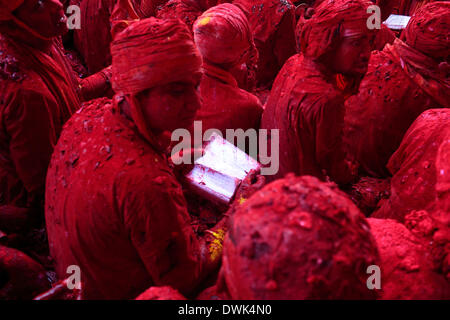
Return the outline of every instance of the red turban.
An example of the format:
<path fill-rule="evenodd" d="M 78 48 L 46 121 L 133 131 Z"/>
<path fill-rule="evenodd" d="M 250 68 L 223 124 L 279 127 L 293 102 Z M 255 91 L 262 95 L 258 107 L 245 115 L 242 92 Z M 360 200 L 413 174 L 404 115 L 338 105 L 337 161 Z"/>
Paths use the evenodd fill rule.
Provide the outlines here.
<path fill-rule="evenodd" d="M 111 45 L 112 63 L 112 85 L 115 92 L 125 94 L 135 94 L 156 86 L 174 82 L 193 79 L 199 74 L 202 61 L 191 35 L 186 25 L 179 20 L 172 19 L 162 20 L 151 17 L 147 19 L 134 22 L 126 29 L 118 35 Z"/>
<path fill-rule="evenodd" d="M 251 51 L 255 53 L 256 50 L 249 24 L 246 16 L 240 8 L 232 4 L 226 3 L 211 8 L 202 14 L 195 22 L 193 28 L 195 42 L 204 59 L 216 64 L 233 64 L 241 62 L 243 56 Z"/>
<path fill-rule="evenodd" d="M 367 277 L 366 268 L 372 264 L 378 264 L 378 252 L 365 218 L 354 204 L 333 184 L 324 183 L 313 177 L 308 176 L 298 177 L 288 175 L 283 179 L 277 180 L 256 193 L 240 206 L 232 217 L 231 226 L 224 243 L 222 266 L 219 282 L 219 290 L 229 294 L 231 299 L 251 300 L 256 299 L 328 299 L 375 298 L 376 292 L 367 289 L 366 282 Z"/>
<path fill-rule="evenodd" d="M 436 59 L 447 58 L 450 54 L 450 38 L 449 34 L 450 26 L 450 2 L 438 1 L 440 2 L 434 2 L 424 6 L 418 11 L 414 15 L 409 22 L 407 27 L 405 30 L 406 43 L 412 47 L 425 54 Z"/>
<path fill-rule="evenodd" d="M 314 58 L 319 58 L 333 49 L 339 39 L 346 37 L 351 37 L 359 34 L 370 33 L 367 25 L 367 21 L 370 16 L 366 9 L 374 3 L 368 0 L 330 0 L 322 3 L 318 6 L 315 13 L 312 18 L 305 21 L 301 29 L 300 40 L 300 48 L 302 53 L 306 56 Z"/>

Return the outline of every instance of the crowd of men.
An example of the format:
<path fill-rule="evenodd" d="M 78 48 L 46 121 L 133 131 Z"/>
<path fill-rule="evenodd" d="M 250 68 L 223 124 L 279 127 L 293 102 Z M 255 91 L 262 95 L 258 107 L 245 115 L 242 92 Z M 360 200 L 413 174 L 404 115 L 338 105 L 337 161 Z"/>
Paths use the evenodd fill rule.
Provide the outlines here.
<path fill-rule="evenodd" d="M 128 299 L 450 299 L 450 1 L 416 0 L 379 1 L 359 0 L 289 1 L 285 0 L 67 0 L 0 0 L 0 299 L 32 299 L 43 294 L 47 298 Z M 242 181 L 227 211 L 193 196 L 183 177 L 191 166 L 175 164 L 171 156 L 171 132 L 181 128 L 192 130 L 194 120 L 202 122 L 202 129 L 279 130 L 279 169 L 275 175 L 262 176 L 254 172 Z M 380 7 L 383 20 L 391 14 L 412 16 L 404 30 L 369 27 L 373 4 Z M 73 265 L 80 271 L 81 286 L 64 294 L 49 294 L 70 276 Z M 81 28 L 69 31 L 64 13 L 71 4 L 80 7 Z M 380 270 L 382 288 L 368 282 L 373 265 Z"/>

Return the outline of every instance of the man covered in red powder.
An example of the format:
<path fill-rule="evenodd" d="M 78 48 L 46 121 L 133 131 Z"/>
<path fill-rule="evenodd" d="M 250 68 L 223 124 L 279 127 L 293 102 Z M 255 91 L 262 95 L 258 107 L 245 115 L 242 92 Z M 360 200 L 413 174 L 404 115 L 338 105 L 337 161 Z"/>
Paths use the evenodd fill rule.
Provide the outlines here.
<path fill-rule="evenodd" d="M 164 138 L 166 132 L 190 126 L 199 107 L 199 100 L 195 89 L 201 78 L 200 68 L 202 61 L 187 26 L 176 19 L 162 20 L 151 18 L 132 23 L 116 37 L 111 46 L 113 74 L 112 82 L 116 95 L 113 100 L 101 99 L 88 104 L 68 122 L 53 155 L 47 178 L 46 219 L 51 253 L 55 260 L 58 275 L 64 278 L 68 265 L 79 265 L 86 298 L 113 299 L 134 298 L 150 286 L 170 285 L 184 294 L 190 294 L 204 277 L 218 264 L 220 254 L 194 233 L 182 191 L 164 155 L 167 144 Z"/>
<path fill-rule="evenodd" d="M 359 0 L 324 2 L 318 7 L 314 16 L 306 21 L 301 30 L 300 41 L 302 54 L 296 55 L 289 59 L 275 81 L 263 114 L 261 127 L 265 129 L 279 129 L 280 143 L 280 167 L 278 173 L 271 178 L 282 177 L 290 171 L 300 175 L 312 175 L 323 179 L 328 176 L 337 183 L 344 184 L 351 181 L 353 170 L 345 159 L 342 143 L 342 130 L 344 123 L 344 100 L 357 89 L 357 80 L 365 73 L 375 32 L 368 30 L 366 23 L 369 16 L 366 11 L 371 2 Z"/>
<path fill-rule="evenodd" d="M 256 84 L 258 88 L 270 89 L 273 81 L 283 65 L 289 57 L 295 54 L 295 7 L 290 0 L 236 0 L 232 2 L 241 7 L 247 14 L 257 50 L 259 54 L 257 65 Z"/>
<path fill-rule="evenodd" d="M 377 248 L 366 220 L 356 206 L 333 184 L 327 184 L 311 176 L 297 177 L 288 174 L 284 179 L 280 179 L 266 186 L 252 196 L 240 206 L 231 218 L 231 225 L 224 242 L 222 266 L 216 286 L 208 289 L 200 295 L 198 299 L 210 299 L 215 296 L 222 299 L 254 300 L 305 299 L 376 299 L 377 291 L 367 289 L 367 266 L 379 264 Z"/>
<path fill-rule="evenodd" d="M 446 108 L 440 109 L 432 109 L 428 110 L 419 116 L 406 133 L 398 149 L 391 158 L 387 166 L 390 172 L 393 176 L 391 180 L 391 195 L 389 199 L 383 200 L 380 205 L 380 209 L 373 214 L 373 217 L 380 218 L 389 218 L 398 220 L 403 223 L 406 215 L 413 210 L 426 210 L 430 212 L 441 209 L 442 205 L 437 199 L 438 195 L 436 186 L 438 177 L 436 167 L 436 161 L 439 148 L 443 142 L 446 142 L 450 133 L 450 109 Z M 439 170 L 439 176 L 442 178 L 447 174 L 444 169 L 443 175 Z"/>
<path fill-rule="evenodd" d="M 359 93 L 347 101 L 347 110 L 345 124 L 345 138 L 351 160 L 355 162 L 360 166 L 362 174 L 367 174 L 377 177 L 385 177 L 389 175 L 386 165 L 390 157 L 398 147 L 405 133 L 414 120 L 425 110 L 438 107 L 450 107 L 450 86 L 448 61 L 450 53 L 450 40 L 447 33 L 450 28 L 450 2 L 435 2 L 424 7 L 411 19 L 405 31 L 406 42 L 397 39 L 393 45 L 387 45 L 382 52 L 374 52 L 369 63 L 369 69 L 361 83 Z"/>
<path fill-rule="evenodd" d="M 202 100 L 202 106 L 198 111 L 196 120 L 202 121 L 202 127 L 204 131 L 213 128 L 220 130 L 225 138 L 226 129 L 241 129 L 246 130 L 250 128 L 258 129 L 263 109 L 257 97 L 239 88 L 236 80 L 229 70 L 247 60 L 249 55 L 256 51 L 248 21 L 245 15 L 237 6 L 228 3 L 216 6 L 208 10 L 200 16 L 194 24 L 193 29 L 195 42 L 202 56 L 204 73 L 199 89 Z"/>
<path fill-rule="evenodd" d="M 12 227 L 8 221 L 44 217 L 39 212 L 43 202 L 46 172 L 54 146 L 65 122 L 79 107 L 80 103 L 76 90 L 78 86 L 77 80 L 64 53 L 58 37 L 67 30 L 65 17 L 60 2 L 52 0 L 43 1 L 33 0 L 0 0 L 0 230 Z"/>

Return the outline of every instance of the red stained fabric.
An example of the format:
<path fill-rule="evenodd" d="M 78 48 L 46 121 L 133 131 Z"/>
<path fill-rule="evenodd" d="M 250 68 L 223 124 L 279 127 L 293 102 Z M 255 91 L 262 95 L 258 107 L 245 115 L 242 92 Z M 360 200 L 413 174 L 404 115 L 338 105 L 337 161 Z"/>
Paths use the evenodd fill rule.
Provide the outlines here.
<path fill-rule="evenodd" d="M 253 34 L 255 44 L 259 54 L 256 78 L 258 87 L 266 87 L 270 88 L 273 81 L 280 70 L 288 58 L 295 54 L 295 7 L 290 0 L 236 0 L 232 3 L 239 6 L 246 12 Z"/>
<path fill-rule="evenodd" d="M 124 116 L 117 105 L 118 99 L 112 106 L 110 100 L 100 98 L 87 105 L 69 120 L 54 152 L 47 179 L 46 210 L 46 220 L 51 253 L 56 262 L 58 276 L 65 277 L 67 265 L 80 265 L 84 285 L 84 298 L 89 299 L 127 299 L 134 298 L 151 286 L 169 285 L 187 295 L 205 274 L 205 267 L 209 262 L 209 256 L 192 230 L 190 219 L 181 187 L 170 169 L 157 141 L 144 139 L 132 121 Z"/>
<path fill-rule="evenodd" d="M 63 52 L 62 45 L 55 40 L 49 44 L 47 49 L 42 50 L 31 47 L 21 41 L 6 37 L 0 36 L 0 188 L 0 205 L 8 204 L 21 207 L 34 206 L 40 206 L 40 197 L 44 195 L 45 177 L 53 148 L 56 143 L 64 122 L 79 108 L 79 101 L 76 91 L 77 81 Z"/>
<path fill-rule="evenodd" d="M 400 146 L 390 159 L 387 167 L 393 176 L 391 182 L 391 195 L 389 199 L 382 201 L 380 209 L 372 215 L 376 218 L 389 218 L 404 221 L 405 215 L 414 210 L 426 210 L 430 212 L 439 209 L 439 204 L 436 200 L 437 195 L 436 188 L 437 181 L 436 172 L 437 174 L 436 165 L 437 154 L 440 146 L 448 137 L 450 130 L 449 124 L 450 118 L 450 109 L 431 109 L 421 114 L 418 118 L 411 126 L 405 135 Z"/>
<path fill-rule="evenodd" d="M 81 29 L 74 31 L 74 44 L 76 49 L 82 56 L 90 74 L 96 73 L 111 64 L 111 56 L 109 46 L 112 40 L 111 33 L 110 16 L 117 0 L 81 0 L 71 0 L 71 4 L 79 5 L 81 10 Z"/>
<path fill-rule="evenodd" d="M 370 299 L 376 297 L 376 292 L 367 289 L 366 282 L 367 278 L 366 269 L 369 265 L 379 263 L 377 249 L 364 217 L 353 203 L 333 184 L 326 184 L 313 177 L 296 177 L 289 174 L 286 178 L 278 180 L 266 186 L 241 205 L 232 217 L 230 229 L 225 239 L 222 264 L 218 282 L 218 292 L 226 292 L 231 299 L 352 299 Z"/>
<path fill-rule="evenodd" d="M 204 60 L 203 69 L 204 73 L 199 90 L 202 100 L 202 107 L 198 110 L 196 120 L 201 120 L 203 131 L 213 128 L 220 130 L 225 137 L 226 129 L 241 129 L 246 130 L 251 128 L 258 129 L 263 109 L 258 99 L 253 95 L 239 88 L 236 80 L 230 72 L 233 67 L 246 59 L 245 55 L 255 49 L 247 18 L 239 8 L 230 4 L 223 4 L 207 10 L 194 24 L 194 39 Z"/>
<path fill-rule="evenodd" d="M 450 156 L 450 135 L 449 133 L 442 143 L 438 152 L 438 155 L 436 160 L 437 180 L 436 190 L 437 190 L 440 201 L 439 207 L 441 207 L 444 212 L 450 212 Z"/>
<path fill-rule="evenodd" d="M 153 17 L 134 22 L 123 32 L 117 35 L 111 46 L 111 51 L 113 55 L 112 74 L 112 86 L 115 92 L 126 95 L 131 111 L 131 115 L 141 134 L 149 140 L 151 135 L 145 123 L 143 114 L 135 98 L 136 94 L 156 86 L 179 81 L 195 82 L 195 80 L 200 78 L 200 69 L 202 61 L 198 51 L 193 42 L 192 36 L 186 25 L 175 19 L 162 20 Z M 131 45 L 134 50 L 129 50 Z"/>
<path fill-rule="evenodd" d="M 50 285 L 44 268 L 38 263 L 20 251 L 0 245 L 0 300 L 29 300 L 33 298 L 37 295 L 49 289 Z"/>
<path fill-rule="evenodd" d="M 362 171 L 374 176 L 383 177 L 389 175 L 386 165 L 390 157 L 399 145 L 404 134 L 415 119 L 425 110 L 437 107 L 448 107 L 450 99 L 450 82 L 444 71 L 440 69 L 439 62 L 423 54 L 397 39 L 393 45 L 386 45 L 383 51 L 372 53 L 367 73 L 361 83 L 358 94 L 349 99 L 346 103 L 345 140 L 352 160 L 359 164 Z"/>
<path fill-rule="evenodd" d="M 446 59 L 450 54 L 450 39 L 448 34 L 450 29 L 450 2 L 438 1 L 440 2 L 434 2 L 424 6 L 414 14 L 404 32 L 405 41 L 408 45 L 425 54 L 435 59 Z"/>
<path fill-rule="evenodd" d="M 220 130 L 225 138 L 226 129 L 242 129 L 245 131 L 251 128 L 258 129 L 263 109 L 257 97 L 243 90 L 238 88 L 237 83 L 233 76 L 228 72 L 212 65 L 205 63 L 203 66 L 204 74 L 201 81 L 199 89 L 200 95 L 202 99 L 202 106 L 197 112 L 196 120 L 202 121 L 202 128 L 203 132 L 212 128 Z"/>
<path fill-rule="evenodd" d="M 112 85 L 115 92 L 132 95 L 158 85 L 163 85 L 172 82 L 193 80 L 198 76 L 202 61 L 197 49 L 193 44 L 192 36 L 186 26 L 175 19 L 163 20 L 152 17 L 133 23 L 123 32 L 119 34 L 111 45 L 111 51 L 113 55 L 112 74 L 113 72 Z M 134 39 L 130 49 L 130 38 Z"/>
<path fill-rule="evenodd" d="M 379 251 L 381 259 L 381 277 L 382 299 L 450 299 L 450 283 L 441 275 L 434 271 L 431 259 L 429 257 L 429 251 L 426 246 L 426 242 L 422 242 L 417 238 L 403 225 L 393 220 L 387 219 L 377 219 L 369 218 L 368 221 L 370 225 L 371 231 L 376 241 Z"/>
<path fill-rule="evenodd" d="M 187 299 L 176 290 L 170 287 L 152 287 L 147 290 L 138 296 L 135 300 L 185 300 Z"/>
<path fill-rule="evenodd" d="M 344 93 L 338 89 L 336 83 L 325 75 L 325 67 L 305 58 L 301 55 L 295 55 L 288 60 L 276 79 L 264 110 L 261 123 L 262 129 L 279 129 L 280 144 L 279 142 L 280 166 L 278 173 L 269 179 L 283 178 L 286 173 L 291 172 L 301 175 L 312 175 L 324 179 L 323 168 L 334 181 L 341 183 L 348 183 L 352 178 L 351 171 L 346 162 L 341 140 L 344 118 Z"/>

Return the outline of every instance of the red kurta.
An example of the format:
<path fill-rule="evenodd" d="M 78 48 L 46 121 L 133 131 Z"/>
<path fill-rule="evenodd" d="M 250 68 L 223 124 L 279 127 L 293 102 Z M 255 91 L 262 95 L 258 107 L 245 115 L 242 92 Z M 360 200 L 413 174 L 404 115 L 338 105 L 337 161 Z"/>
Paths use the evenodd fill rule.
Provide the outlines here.
<path fill-rule="evenodd" d="M 0 188 L 0 206 L 6 204 L 21 207 L 40 206 L 40 201 L 44 194 L 45 177 L 52 152 L 64 123 L 79 107 L 79 101 L 76 91 L 77 81 L 63 52 L 61 44 L 55 40 L 45 52 L 7 38 L 0 36 Z"/>
<path fill-rule="evenodd" d="M 214 128 L 220 130 L 225 138 L 226 129 L 242 129 L 245 131 L 251 128 L 258 130 L 263 109 L 257 97 L 239 88 L 235 79 L 229 72 L 214 66 L 204 63 L 203 67 L 204 73 L 199 90 L 202 100 L 202 106 L 197 112 L 196 120 L 201 120 L 203 132 L 209 129 Z"/>
<path fill-rule="evenodd" d="M 437 154 L 440 146 L 447 138 L 450 133 L 450 109 L 431 109 L 420 115 L 407 132 L 399 148 L 390 159 L 387 167 L 393 176 L 391 183 L 391 194 L 390 198 L 386 200 L 382 200 L 380 209 L 373 214 L 373 217 L 380 218 L 390 218 L 404 221 L 404 216 L 414 210 L 426 210 L 430 212 L 440 209 L 439 203 L 436 200 L 437 194 L 436 190 L 437 176 L 436 164 Z"/>
<path fill-rule="evenodd" d="M 185 294 L 193 290 L 205 271 L 202 248 L 190 225 L 190 219 L 182 191 L 156 141 L 147 141 L 139 133 L 135 125 L 123 115 L 117 106 L 112 106 L 110 100 L 104 99 L 94 101 L 72 117 L 65 127 L 54 153 L 47 178 L 46 209 L 46 219 L 51 253 L 55 259 L 58 276 L 65 277 L 68 265 L 77 265 L 81 268 L 85 298 L 114 299 L 134 298 L 150 286 L 170 285 Z"/>
<path fill-rule="evenodd" d="M 415 119 L 425 110 L 437 107 L 448 107 L 450 99 L 450 82 L 441 73 L 437 62 L 398 40 L 392 45 L 387 45 L 383 51 L 373 53 L 370 60 L 368 71 L 361 83 L 359 93 L 346 101 L 345 139 L 351 158 L 360 165 L 362 171 L 374 176 L 384 177 L 389 174 L 385 167 L 390 157 L 399 146 L 404 134 Z"/>
<path fill-rule="evenodd" d="M 289 172 L 293 172 L 299 175 L 311 175 L 321 178 L 325 178 L 322 169 L 334 180 L 339 183 L 348 183 L 351 179 L 350 170 L 346 163 L 341 141 L 344 116 L 344 93 L 337 88 L 337 84 L 323 74 L 323 67 L 300 55 L 295 55 L 288 60 L 275 81 L 262 117 L 261 128 L 266 129 L 279 129 L 280 142 L 279 147 L 280 168 L 277 174 L 269 178 L 274 179 L 282 177 Z"/>

